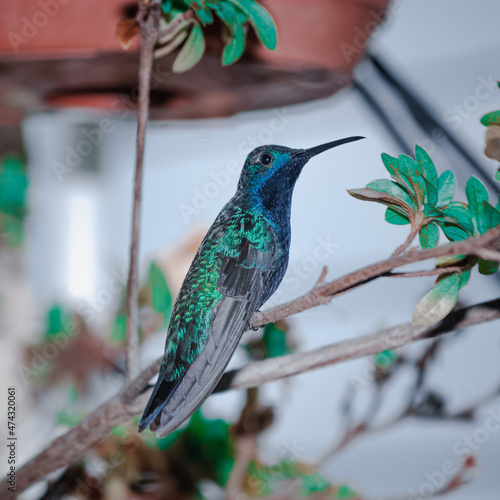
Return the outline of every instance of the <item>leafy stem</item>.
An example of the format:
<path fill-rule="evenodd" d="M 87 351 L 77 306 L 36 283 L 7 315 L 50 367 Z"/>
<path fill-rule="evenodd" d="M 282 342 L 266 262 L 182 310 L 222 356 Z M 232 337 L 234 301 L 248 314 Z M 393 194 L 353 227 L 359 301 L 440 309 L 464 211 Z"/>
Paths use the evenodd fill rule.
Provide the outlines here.
<path fill-rule="evenodd" d="M 403 225 L 410 224 L 412 230 L 406 240 L 392 254 L 393 258 L 405 253 L 418 234 L 420 245 L 423 249 L 435 248 L 438 244 L 441 231 L 450 242 L 458 242 L 482 235 L 500 224 L 500 199 L 496 206 L 490 205 L 488 193 L 483 183 L 475 177 L 470 177 L 465 188 L 468 203 L 453 201 L 456 187 L 455 175 L 449 169 L 439 176 L 430 157 L 424 149 L 418 146 L 415 149 L 415 159 L 402 154 L 397 158 L 382 153 L 382 162 L 393 180 L 381 179 L 370 182 L 365 188 L 348 190 L 351 195 L 361 200 L 379 203 L 386 206 L 385 221 L 395 225 Z M 465 260 L 465 255 L 450 256 L 436 262 L 435 271 L 419 272 L 419 276 L 438 276 L 435 285 L 418 303 L 413 314 L 413 322 L 417 325 L 426 326 L 440 321 L 452 310 L 458 299 L 459 292 L 469 281 L 471 269 L 477 264 L 480 274 L 490 275 L 498 271 L 498 249 L 488 248 L 475 253 L 475 258 Z M 414 273 L 400 273 L 396 276 L 418 276 Z"/>

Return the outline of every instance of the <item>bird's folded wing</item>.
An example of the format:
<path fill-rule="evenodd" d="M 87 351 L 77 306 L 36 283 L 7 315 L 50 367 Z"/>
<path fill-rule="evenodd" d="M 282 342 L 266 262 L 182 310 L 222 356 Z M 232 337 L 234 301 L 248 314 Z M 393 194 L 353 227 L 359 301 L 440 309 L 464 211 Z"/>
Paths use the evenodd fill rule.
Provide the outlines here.
<path fill-rule="evenodd" d="M 261 304 L 261 300 L 274 264 L 278 247 L 274 244 L 268 245 L 265 252 L 255 246 L 248 238 L 242 238 L 236 256 L 223 255 L 217 286 L 217 290 L 223 295 L 214 308 L 210 334 L 203 350 L 194 360 L 184 374 L 177 387 L 165 405 L 161 414 L 160 423 L 156 431 L 157 438 L 165 436 L 174 430 L 199 407 L 215 388 L 250 321 L 252 315 Z"/>

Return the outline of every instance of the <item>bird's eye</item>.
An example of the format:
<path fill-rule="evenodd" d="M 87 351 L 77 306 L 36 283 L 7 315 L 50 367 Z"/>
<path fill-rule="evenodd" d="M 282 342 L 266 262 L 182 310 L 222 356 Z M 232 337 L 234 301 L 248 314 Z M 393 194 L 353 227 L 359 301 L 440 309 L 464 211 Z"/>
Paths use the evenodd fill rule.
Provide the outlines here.
<path fill-rule="evenodd" d="M 272 162 L 273 158 L 269 153 L 265 153 L 261 156 L 260 160 L 261 164 L 262 164 L 266 166 L 270 164 Z"/>

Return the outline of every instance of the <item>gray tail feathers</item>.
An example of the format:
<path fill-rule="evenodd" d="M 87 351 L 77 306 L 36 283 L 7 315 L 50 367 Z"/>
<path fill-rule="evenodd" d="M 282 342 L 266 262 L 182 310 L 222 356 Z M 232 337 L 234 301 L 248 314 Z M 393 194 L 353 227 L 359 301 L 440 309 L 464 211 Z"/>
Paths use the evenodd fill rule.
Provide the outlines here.
<path fill-rule="evenodd" d="M 162 374 L 161 372 L 159 378 L 154 388 L 151 396 L 139 424 L 139 432 L 141 432 L 152 423 L 162 410 L 178 386 L 182 379 L 182 376 L 172 381 L 167 381 L 162 378 Z"/>

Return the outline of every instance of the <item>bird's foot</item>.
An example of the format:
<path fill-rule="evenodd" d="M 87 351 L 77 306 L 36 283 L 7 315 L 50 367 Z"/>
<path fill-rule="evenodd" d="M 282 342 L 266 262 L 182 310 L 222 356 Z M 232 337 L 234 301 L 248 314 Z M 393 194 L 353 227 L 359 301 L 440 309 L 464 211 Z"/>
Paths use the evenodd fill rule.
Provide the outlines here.
<path fill-rule="evenodd" d="M 254 326 L 252 322 L 252 320 L 251 318 L 248 327 L 248 329 L 252 331 L 257 331 L 261 328 L 260 327 Z M 262 312 L 259 310 L 254 311 L 257 313 L 258 313 Z"/>

